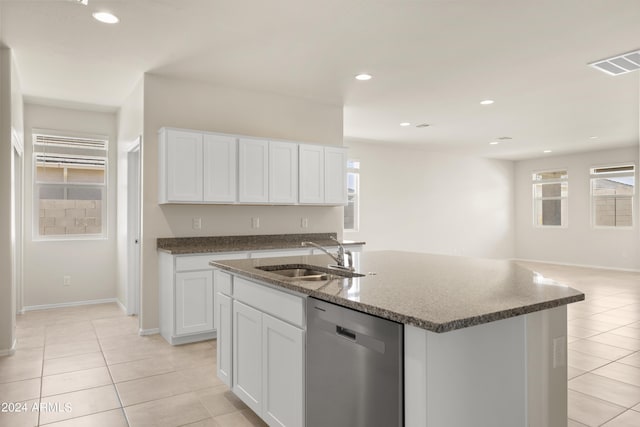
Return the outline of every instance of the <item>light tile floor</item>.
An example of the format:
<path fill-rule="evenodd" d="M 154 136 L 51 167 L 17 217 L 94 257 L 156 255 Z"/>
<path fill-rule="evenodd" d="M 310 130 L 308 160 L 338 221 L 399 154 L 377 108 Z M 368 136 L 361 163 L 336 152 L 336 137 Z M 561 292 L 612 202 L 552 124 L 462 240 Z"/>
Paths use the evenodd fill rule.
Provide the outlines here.
<path fill-rule="evenodd" d="M 138 318 L 126 316 L 116 304 L 96 305 L 29 312 L 17 317 L 17 349 L 14 356 L 0 358 L 0 404 L 7 403 L 3 409 L 11 412 L 0 412 L 0 427 L 39 426 L 102 426 L 109 427 L 132 426 L 179 426 L 242 427 L 266 425 L 218 380 L 215 373 L 216 355 L 216 341 L 210 341 L 180 346 L 171 346 L 158 335 L 144 337 L 138 336 Z"/>
<path fill-rule="evenodd" d="M 538 263 L 521 262 L 545 276 L 567 284 L 586 293 L 585 301 L 568 305 L 568 400 L 569 427 L 597 426 L 614 427 L 640 427 L 640 273 L 562 266 Z"/>
<path fill-rule="evenodd" d="M 17 350 L 14 356 L 0 358 L 0 402 L 20 403 L 25 412 L 0 413 L 0 427 L 49 425 L 54 426 L 201 426 L 222 427 L 265 426 L 262 422 L 218 380 L 215 374 L 215 341 L 170 347 L 159 335 L 144 337 L 137 336 L 137 318 L 128 317 L 114 304 L 97 305 L 30 312 L 17 317 Z M 640 427 L 640 273 L 634 273 L 533 263 L 522 263 L 549 277 L 578 288 L 587 294 L 586 301 L 570 305 L 568 311 L 569 359 L 569 427 L 597 426 L 614 427 Z"/>

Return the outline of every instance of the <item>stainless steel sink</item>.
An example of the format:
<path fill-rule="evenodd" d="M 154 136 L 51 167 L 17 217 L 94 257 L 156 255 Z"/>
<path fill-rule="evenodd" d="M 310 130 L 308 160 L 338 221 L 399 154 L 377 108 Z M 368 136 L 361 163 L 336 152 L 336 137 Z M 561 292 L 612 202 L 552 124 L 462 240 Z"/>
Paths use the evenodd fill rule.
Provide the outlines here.
<path fill-rule="evenodd" d="M 354 277 L 362 277 L 364 275 L 350 271 L 304 264 L 292 264 L 288 265 L 280 265 L 256 267 L 261 270 L 266 271 L 296 280 L 313 281 L 319 281 L 328 280 L 341 277 L 349 278 Z"/>
<path fill-rule="evenodd" d="M 320 280 L 326 280 L 328 273 L 310 269 L 302 268 L 287 268 L 289 269 L 276 270 L 270 272 L 284 276 L 306 280 L 311 280 L 317 278 Z"/>

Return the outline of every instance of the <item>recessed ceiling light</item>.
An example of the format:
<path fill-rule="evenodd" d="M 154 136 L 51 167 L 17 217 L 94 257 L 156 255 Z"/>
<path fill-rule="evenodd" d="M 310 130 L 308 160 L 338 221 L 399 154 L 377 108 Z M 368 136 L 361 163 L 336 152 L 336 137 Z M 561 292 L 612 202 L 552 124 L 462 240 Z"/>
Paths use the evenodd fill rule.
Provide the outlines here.
<path fill-rule="evenodd" d="M 403 122 L 399 124 L 400 126 L 405 127 L 409 126 L 412 124 L 408 122 Z"/>
<path fill-rule="evenodd" d="M 499 141 L 493 141 L 488 144 L 492 145 L 498 145 L 499 143 Z"/>
<path fill-rule="evenodd" d="M 364 81 L 372 79 L 372 75 L 364 73 L 363 73 L 355 76 L 356 79 L 362 81 Z"/>
<path fill-rule="evenodd" d="M 93 13 L 93 17 L 97 20 L 104 23 L 110 24 L 114 24 L 119 22 L 119 19 L 114 15 L 108 12 L 95 12 L 97 13 Z"/>
<path fill-rule="evenodd" d="M 553 151 L 551 150 L 544 150 L 543 153 L 550 153 Z"/>
<path fill-rule="evenodd" d="M 494 100 L 486 99 L 488 100 L 484 100 L 479 103 L 482 105 L 490 105 L 494 103 Z"/>
<path fill-rule="evenodd" d="M 597 136 L 590 136 L 589 139 L 596 139 L 599 137 Z"/>

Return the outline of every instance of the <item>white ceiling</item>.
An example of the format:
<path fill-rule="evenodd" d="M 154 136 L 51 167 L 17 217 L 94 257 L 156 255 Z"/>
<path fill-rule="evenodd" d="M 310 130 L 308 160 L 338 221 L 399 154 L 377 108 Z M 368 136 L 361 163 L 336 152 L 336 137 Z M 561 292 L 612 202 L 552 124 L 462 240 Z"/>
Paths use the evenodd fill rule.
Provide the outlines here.
<path fill-rule="evenodd" d="M 268 91 L 345 106 L 345 138 L 413 144 L 498 158 L 519 159 L 542 155 L 544 148 L 556 154 L 638 144 L 640 72 L 612 77 L 586 66 L 589 62 L 640 48 L 640 0 L 403 0 L 90 0 L 87 7 L 65 0 L 0 0 L 0 40 L 14 50 L 24 94 L 31 98 L 118 108 L 145 72 L 209 82 L 222 85 Z M 91 19 L 91 12 L 107 9 L 119 16 L 122 22 L 111 27 Z M 428 128 L 400 127 L 402 121 L 432 124 Z M 354 74 L 368 72 L 375 76 L 368 82 L 355 81 Z M 487 143 L 503 135 L 514 138 L 494 147 Z M 494 105 L 480 106 L 480 100 L 495 99 Z"/>

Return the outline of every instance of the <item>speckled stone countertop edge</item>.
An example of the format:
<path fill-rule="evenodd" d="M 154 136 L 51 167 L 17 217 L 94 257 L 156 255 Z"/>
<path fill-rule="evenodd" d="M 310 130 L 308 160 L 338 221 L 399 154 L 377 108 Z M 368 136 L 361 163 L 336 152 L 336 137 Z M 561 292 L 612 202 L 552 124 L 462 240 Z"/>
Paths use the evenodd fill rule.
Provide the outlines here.
<path fill-rule="evenodd" d="M 325 247 L 332 247 L 337 245 L 330 237 L 336 237 L 338 233 L 309 233 L 303 234 L 261 235 L 231 236 L 180 237 L 174 238 L 157 238 L 156 247 L 158 251 L 176 255 L 239 252 L 265 250 L 292 249 L 301 248 L 301 241 L 311 241 Z M 366 242 L 345 240 L 340 242 L 345 246 L 363 246 Z"/>
<path fill-rule="evenodd" d="M 339 296 L 331 295 L 301 286 L 299 283 L 305 283 L 296 280 L 275 278 L 263 271 L 255 268 L 255 272 L 226 265 L 223 260 L 219 262 L 213 261 L 209 263 L 215 267 L 241 276 L 245 278 L 257 280 L 285 289 L 296 292 L 372 315 L 407 325 L 410 325 L 436 333 L 444 333 L 456 330 L 484 324 L 558 307 L 585 300 L 585 294 L 580 294 L 531 304 L 519 307 L 441 323 L 432 322 L 428 320 L 406 315 L 369 304 L 349 300 Z"/>

